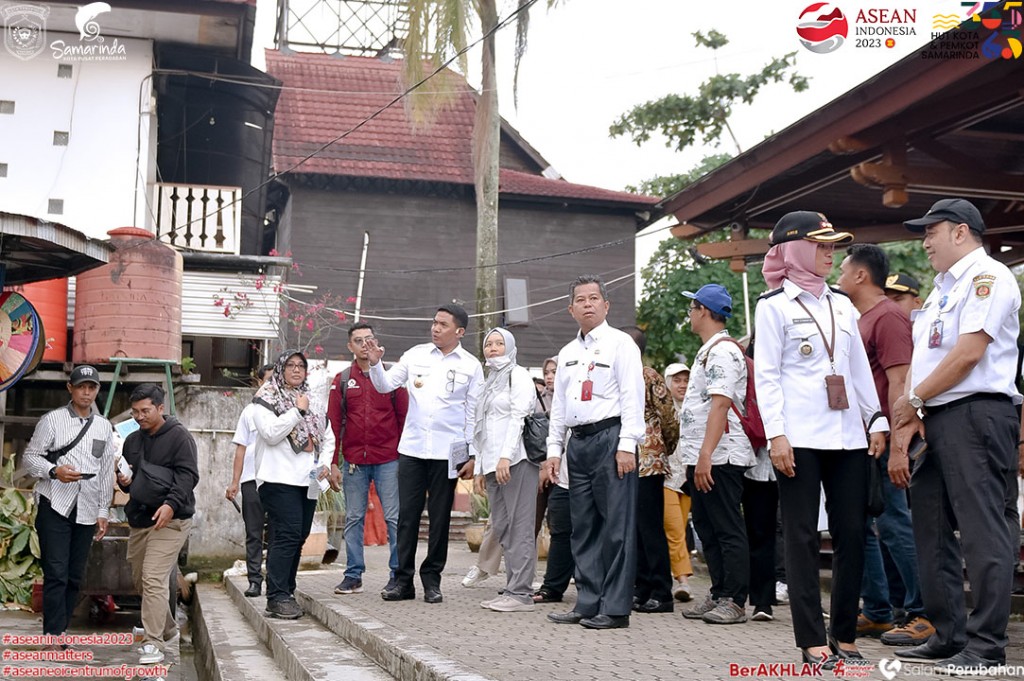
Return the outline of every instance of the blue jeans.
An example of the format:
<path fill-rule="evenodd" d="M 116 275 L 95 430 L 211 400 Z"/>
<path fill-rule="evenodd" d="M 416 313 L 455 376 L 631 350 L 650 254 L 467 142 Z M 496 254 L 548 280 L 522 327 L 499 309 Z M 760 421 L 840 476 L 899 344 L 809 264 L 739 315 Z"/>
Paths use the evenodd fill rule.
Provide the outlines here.
<path fill-rule="evenodd" d="M 887 473 L 882 473 L 882 483 L 886 510 L 875 519 L 869 518 L 865 544 L 865 562 L 862 583 L 863 615 L 873 622 L 888 622 L 893 620 L 892 604 L 890 600 L 888 584 L 880 550 L 879 541 L 885 544 L 905 586 L 906 592 L 903 606 L 910 618 L 925 615 L 919 584 L 917 559 L 911 518 L 905 491 L 897 489 L 892 483 Z M 886 472 L 889 457 L 888 449 L 882 454 L 882 470 Z M 873 519 L 877 528 L 877 536 L 870 526 Z"/>
<path fill-rule="evenodd" d="M 381 464 L 356 465 L 352 471 L 348 462 L 342 462 L 346 518 L 344 532 L 346 548 L 346 564 L 345 577 L 360 579 L 365 570 L 364 549 L 364 524 L 367 507 L 370 482 L 374 481 L 386 523 L 390 551 L 389 568 L 393 578 L 398 565 L 397 550 L 397 531 L 399 511 L 398 474 L 398 460 Z"/>

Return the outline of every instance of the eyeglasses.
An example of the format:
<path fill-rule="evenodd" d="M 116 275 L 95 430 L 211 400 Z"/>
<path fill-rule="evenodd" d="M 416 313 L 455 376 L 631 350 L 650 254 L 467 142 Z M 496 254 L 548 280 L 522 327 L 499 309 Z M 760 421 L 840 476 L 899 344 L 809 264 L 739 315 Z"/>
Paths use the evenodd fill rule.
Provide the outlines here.
<path fill-rule="evenodd" d="M 702 309 L 704 307 L 695 301 L 692 301 L 689 306 L 689 310 L 693 311 Z"/>
<path fill-rule="evenodd" d="M 354 338 L 350 341 L 357 346 L 361 347 L 365 345 L 366 342 L 375 340 L 375 336 L 366 336 L 368 337 Z"/>
<path fill-rule="evenodd" d="M 446 385 L 446 389 L 448 393 L 453 393 L 455 389 L 456 370 L 449 370 L 447 373 L 448 382 Z"/>
<path fill-rule="evenodd" d="M 305 364 L 298 362 L 289 362 L 284 365 L 285 369 L 293 370 L 298 369 L 305 370 L 306 368 Z"/>

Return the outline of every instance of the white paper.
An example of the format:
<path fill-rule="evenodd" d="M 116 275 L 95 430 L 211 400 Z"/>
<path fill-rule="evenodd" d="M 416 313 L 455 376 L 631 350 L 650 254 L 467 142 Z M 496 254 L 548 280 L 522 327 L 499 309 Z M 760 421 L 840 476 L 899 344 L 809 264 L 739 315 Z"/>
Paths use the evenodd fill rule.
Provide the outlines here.
<path fill-rule="evenodd" d="M 469 449 L 469 443 L 462 441 L 453 441 L 451 445 L 448 460 L 449 466 L 448 475 L 449 479 L 455 479 L 458 475 L 458 469 L 470 458 Z"/>

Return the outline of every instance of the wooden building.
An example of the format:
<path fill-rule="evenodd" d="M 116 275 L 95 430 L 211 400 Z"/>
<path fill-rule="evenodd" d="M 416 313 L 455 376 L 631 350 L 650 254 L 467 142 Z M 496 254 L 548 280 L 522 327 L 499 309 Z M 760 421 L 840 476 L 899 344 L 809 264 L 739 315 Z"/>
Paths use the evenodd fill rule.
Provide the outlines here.
<path fill-rule="evenodd" d="M 333 292 L 348 310 L 354 307 L 365 233 L 368 243 L 361 310 L 393 360 L 412 345 L 429 341 L 429 320 L 439 304 L 457 299 L 473 314 L 476 218 L 471 157 L 471 137 L 476 98 L 461 76 L 446 70 L 424 89 L 450 91 L 451 98 L 432 123 L 415 123 L 402 102 L 387 106 L 404 88 L 400 81 L 401 63 L 384 58 L 346 57 L 267 51 L 267 71 L 284 84 L 276 115 L 272 158 L 289 197 L 278 226 L 278 251 L 290 253 L 303 275 L 291 283 L 317 287 L 317 293 Z M 515 328 L 521 365 L 538 366 L 571 338 L 576 326 L 567 312 L 568 283 L 580 273 L 600 274 L 610 283 L 610 324 L 621 325 L 634 322 L 634 237 L 656 199 L 566 182 L 513 128 L 502 123 L 499 228 L 499 310 L 518 305 L 517 298 L 505 298 L 503 283 L 510 278 L 526 281 L 528 320 Z M 344 331 L 339 330 L 324 348 L 331 357 L 346 356 Z M 472 321 L 469 332 L 480 331 Z"/>

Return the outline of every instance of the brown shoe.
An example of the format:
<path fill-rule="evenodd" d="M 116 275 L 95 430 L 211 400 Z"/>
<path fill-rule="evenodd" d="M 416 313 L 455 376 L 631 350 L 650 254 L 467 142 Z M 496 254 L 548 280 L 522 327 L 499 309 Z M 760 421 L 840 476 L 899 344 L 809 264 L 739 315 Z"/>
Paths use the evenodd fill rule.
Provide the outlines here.
<path fill-rule="evenodd" d="M 936 630 L 925 617 L 918 616 L 912 618 L 900 627 L 889 630 L 881 635 L 881 642 L 886 645 L 895 646 L 911 646 L 924 644 Z"/>
<path fill-rule="evenodd" d="M 860 613 L 857 620 L 856 637 L 878 637 L 894 628 L 894 622 L 875 622 L 869 619 Z"/>

